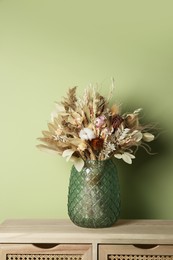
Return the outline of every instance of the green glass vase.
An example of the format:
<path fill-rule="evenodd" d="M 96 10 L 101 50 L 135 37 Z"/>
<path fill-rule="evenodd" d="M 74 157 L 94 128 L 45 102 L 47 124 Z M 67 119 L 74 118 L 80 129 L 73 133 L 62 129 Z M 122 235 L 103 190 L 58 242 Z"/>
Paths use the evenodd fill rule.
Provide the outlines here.
<path fill-rule="evenodd" d="M 78 226 L 90 228 L 100 228 L 112 226 L 117 220 L 119 216 L 120 212 L 120 191 L 118 175 L 116 166 L 114 162 L 111 159 L 100 161 L 94 161 L 90 160 L 85 162 L 83 169 L 79 173 L 73 165 L 71 172 L 69 184 L 68 197 L 68 214 L 72 222 Z"/>

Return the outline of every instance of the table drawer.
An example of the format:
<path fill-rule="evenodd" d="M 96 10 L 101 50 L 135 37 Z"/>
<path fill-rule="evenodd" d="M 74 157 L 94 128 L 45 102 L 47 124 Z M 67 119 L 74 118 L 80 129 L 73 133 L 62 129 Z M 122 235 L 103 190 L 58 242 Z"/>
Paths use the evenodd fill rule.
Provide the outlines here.
<path fill-rule="evenodd" d="M 0 260 L 74 260 L 72 259 L 79 260 L 91 260 L 91 250 L 92 246 L 89 244 L 57 244 L 59 245 L 51 244 L 1 244 L 0 247 Z"/>
<path fill-rule="evenodd" d="M 101 244 L 103 245 L 99 245 L 99 260 L 173 260 L 173 245 L 153 245 L 149 244 L 137 245 L 111 245 Z"/>

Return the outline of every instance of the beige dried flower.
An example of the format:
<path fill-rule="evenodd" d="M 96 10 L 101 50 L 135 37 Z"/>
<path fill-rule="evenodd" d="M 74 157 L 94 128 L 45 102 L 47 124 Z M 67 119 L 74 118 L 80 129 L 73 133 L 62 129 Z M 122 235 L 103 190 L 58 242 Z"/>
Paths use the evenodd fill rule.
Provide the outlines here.
<path fill-rule="evenodd" d="M 82 169 L 85 160 L 104 160 L 113 156 L 118 159 L 122 159 L 127 163 L 131 164 L 133 159 L 135 158 L 134 153 L 137 147 L 143 147 L 148 151 L 149 147 L 147 143 L 153 141 L 155 138 L 153 134 L 140 123 L 139 116 L 141 108 L 138 109 L 131 113 L 128 113 L 121 115 L 119 107 L 117 104 L 109 105 L 110 98 L 113 93 L 113 87 L 107 99 L 100 94 L 99 93 L 96 88 L 91 86 L 91 87 L 85 89 L 84 94 L 82 98 L 76 96 L 76 87 L 70 88 L 65 98 L 60 103 L 56 103 L 56 109 L 51 115 L 51 123 L 48 123 L 48 130 L 42 132 L 43 136 L 39 139 L 43 144 L 38 145 L 39 149 L 60 155 L 68 161 L 72 161 L 78 171 Z"/>

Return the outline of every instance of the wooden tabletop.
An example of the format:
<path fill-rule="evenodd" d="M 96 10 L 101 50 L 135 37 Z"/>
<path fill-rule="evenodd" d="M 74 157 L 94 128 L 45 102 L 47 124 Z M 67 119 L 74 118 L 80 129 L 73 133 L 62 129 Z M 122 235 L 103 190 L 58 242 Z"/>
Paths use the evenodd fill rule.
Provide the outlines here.
<path fill-rule="evenodd" d="M 120 220 L 115 223 L 115 225 L 109 228 L 94 229 L 88 228 L 82 228 L 75 225 L 69 220 L 47 219 L 20 219 L 16 220 L 7 220 L 3 222 L 0 226 L 0 243 L 95 243 L 93 242 L 101 243 L 134 244 L 173 244 L 173 221 L 169 220 Z"/>

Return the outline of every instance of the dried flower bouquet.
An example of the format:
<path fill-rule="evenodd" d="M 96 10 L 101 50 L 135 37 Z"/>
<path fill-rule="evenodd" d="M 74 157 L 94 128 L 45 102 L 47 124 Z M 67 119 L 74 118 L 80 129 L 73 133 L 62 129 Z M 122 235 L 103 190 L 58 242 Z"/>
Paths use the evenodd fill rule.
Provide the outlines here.
<path fill-rule="evenodd" d="M 138 109 L 131 113 L 126 113 L 121 115 L 119 106 L 115 104 L 110 106 L 110 100 L 114 89 L 111 89 L 107 99 L 97 92 L 96 88 L 91 86 L 85 89 L 83 97 L 77 97 L 75 87 L 69 89 L 66 97 L 60 102 L 56 104 L 56 108 L 51 117 L 52 122 L 48 123 L 48 131 L 42 131 L 43 137 L 39 138 L 39 139 L 43 144 L 38 145 L 38 148 L 44 151 L 52 152 L 60 155 L 68 160 L 71 160 L 78 171 L 82 169 L 85 160 L 105 160 L 113 156 L 119 159 L 123 159 L 127 163 L 131 164 L 135 156 L 134 154 L 139 146 L 143 147 L 150 153 L 150 147 L 147 143 L 154 140 L 154 135 L 148 131 L 150 131 L 149 127 L 140 124 L 139 115 L 141 109 Z"/>

